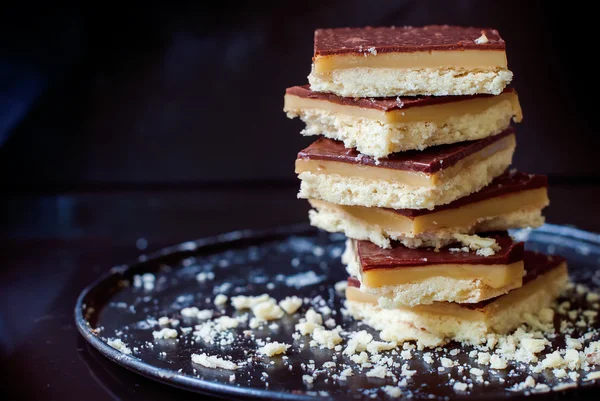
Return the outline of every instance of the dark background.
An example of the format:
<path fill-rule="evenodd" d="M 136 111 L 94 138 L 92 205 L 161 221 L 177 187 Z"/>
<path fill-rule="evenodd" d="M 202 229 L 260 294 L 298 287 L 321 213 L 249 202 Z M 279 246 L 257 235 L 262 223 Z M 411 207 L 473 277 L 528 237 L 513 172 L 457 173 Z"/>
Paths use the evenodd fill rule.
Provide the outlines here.
<path fill-rule="evenodd" d="M 10 374 L 2 379 L 14 398 L 110 398 L 110 392 L 122 398 L 151 398 L 155 392 L 168 397 L 187 397 L 162 386 L 157 388 L 117 367 L 94 368 L 98 356 L 84 347 L 72 324 L 72 307 L 80 290 L 108 267 L 134 259 L 145 241 L 149 250 L 194 238 L 242 228 L 272 227 L 306 220 L 307 203 L 295 199 L 298 183 L 292 170 L 296 153 L 314 139 L 299 136 L 302 123 L 288 120 L 282 111 L 285 87 L 305 83 L 310 69 L 313 29 L 321 27 L 444 23 L 496 27 L 507 42 L 508 61 L 526 118 L 518 127 L 518 147 L 514 165 L 525 171 L 549 174 L 551 185 L 548 221 L 600 232 L 600 218 L 596 210 L 600 179 L 598 165 L 597 105 L 591 98 L 597 91 L 595 14 L 582 2 L 510 1 L 351 1 L 217 2 L 189 5 L 160 2 L 64 8 L 23 1 L 0 13 L 0 182 L 2 186 L 0 248 L 0 355 Z"/>

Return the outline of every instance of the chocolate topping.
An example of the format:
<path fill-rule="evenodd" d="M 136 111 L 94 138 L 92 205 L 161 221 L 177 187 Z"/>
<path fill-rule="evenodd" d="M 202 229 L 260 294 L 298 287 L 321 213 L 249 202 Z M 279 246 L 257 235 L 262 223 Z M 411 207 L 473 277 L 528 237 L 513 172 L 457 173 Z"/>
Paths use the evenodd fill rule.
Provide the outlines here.
<path fill-rule="evenodd" d="M 515 243 L 507 232 L 497 232 L 479 235 L 481 236 L 495 238 L 501 249 L 491 256 L 478 256 L 475 251 L 464 252 L 460 251 L 456 252 L 449 251 L 453 248 L 462 248 L 463 244 L 455 244 L 442 248 L 437 252 L 432 248 L 422 248 L 412 249 L 396 243 L 392 249 L 383 249 L 368 241 L 356 241 L 356 247 L 362 270 L 397 268 L 443 264 L 466 264 L 493 265 L 497 264 L 506 265 L 514 263 L 523 259 L 524 243 L 520 242 Z"/>
<path fill-rule="evenodd" d="M 505 42 L 500 36 L 497 30 L 488 28 L 463 27 L 443 25 L 432 25 L 420 27 L 378 27 L 319 29 L 315 31 L 314 50 L 314 57 L 353 53 L 370 56 L 379 53 L 400 52 L 441 51 L 474 49 L 479 50 L 505 50 Z M 483 33 L 487 38 L 487 43 L 478 44 L 474 41 L 480 37 Z"/>
<path fill-rule="evenodd" d="M 499 134 L 479 140 L 437 146 L 428 148 L 422 151 L 414 150 L 391 154 L 386 158 L 380 158 L 378 165 L 374 158 L 360 154 L 354 149 L 345 149 L 343 142 L 333 140 L 326 138 L 320 138 L 308 147 L 299 152 L 298 159 L 323 160 L 391 169 L 404 170 L 427 173 L 434 173 L 452 166 L 461 160 L 489 146 L 493 146 L 506 137 L 514 134 L 514 129 L 510 127 Z"/>
<path fill-rule="evenodd" d="M 350 276 L 347 281 L 347 285 L 351 287 L 355 287 L 360 288 L 360 282 L 357 278 Z"/>
<path fill-rule="evenodd" d="M 383 111 L 387 111 L 412 108 L 468 100 L 481 97 L 493 97 L 494 95 L 485 94 L 448 96 L 422 96 L 400 97 L 378 98 L 361 98 L 343 97 L 328 93 L 320 92 L 315 92 L 310 89 L 310 85 L 305 85 L 291 87 L 286 89 L 286 94 L 294 95 L 303 98 L 307 98 L 326 101 L 347 106 L 354 106 L 362 108 L 376 109 Z M 512 88 L 505 88 L 503 93 L 510 92 L 517 92 Z"/>
<path fill-rule="evenodd" d="M 522 285 L 525 285 L 533 280 L 557 267 L 562 263 L 567 261 L 564 257 L 556 255 L 546 255 L 541 253 L 530 251 L 525 251 L 523 259 L 526 273 L 523 279 Z M 502 296 L 489 299 L 473 304 L 462 304 L 461 306 L 471 309 L 482 309 Z"/>
<path fill-rule="evenodd" d="M 509 194 L 548 186 L 547 176 L 543 175 L 529 174 L 516 171 L 507 171 L 495 179 L 487 186 L 479 191 L 458 199 L 446 205 L 436 206 L 433 210 L 423 209 L 386 209 L 406 217 L 411 218 L 438 212 L 443 210 L 459 208 L 465 205 Z"/>

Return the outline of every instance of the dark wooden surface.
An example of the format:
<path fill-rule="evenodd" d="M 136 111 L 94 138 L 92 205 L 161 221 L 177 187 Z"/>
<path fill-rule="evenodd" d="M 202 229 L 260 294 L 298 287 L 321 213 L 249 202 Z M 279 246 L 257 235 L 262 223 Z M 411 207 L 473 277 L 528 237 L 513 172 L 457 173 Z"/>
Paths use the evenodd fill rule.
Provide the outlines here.
<path fill-rule="evenodd" d="M 306 221 L 307 202 L 295 198 L 296 186 L 241 188 L 127 190 L 105 190 L 97 192 L 36 195 L 15 193 L 2 197 L 3 230 L 0 248 L 3 263 L 0 272 L 0 332 L 3 369 L 2 388 L 13 399 L 85 399 L 89 400 L 180 399 L 203 398 L 153 382 L 115 365 L 87 346 L 75 329 L 73 321 L 73 306 L 80 290 L 112 266 L 133 261 L 140 252 L 141 237 L 147 242 L 147 251 L 188 240 L 243 228 L 264 228 Z M 597 201 L 600 197 L 600 188 L 595 185 L 575 185 L 555 184 L 550 191 L 552 205 L 547 211 L 549 223 L 570 224 L 592 231 L 600 231 L 600 216 L 597 212 Z"/>

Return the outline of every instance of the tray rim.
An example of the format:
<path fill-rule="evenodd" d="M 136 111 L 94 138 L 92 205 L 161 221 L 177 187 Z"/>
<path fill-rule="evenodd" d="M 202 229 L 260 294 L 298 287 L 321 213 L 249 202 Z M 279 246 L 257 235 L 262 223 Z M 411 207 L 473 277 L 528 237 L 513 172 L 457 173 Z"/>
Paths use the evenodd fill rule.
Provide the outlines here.
<path fill-rule="evenodd" d="M 135 262 L 112 267 L 83 289 L 77 298 L 74 310 L 75 325 L 82 336 L 88 343 L 105 357 L 123 367 L 133 372 L 148 378 L 170 386 L 197 393 L 220 397 L 239 397 L 247 399 L 254 398 L 278 400 L 314 400 L 312 396 L 305 394 L 299 394 L 213 382 L 183 375 L 168 369 L 153 366 L 135 357 L 124 354 L 101 340 L 98 335 L 92 332 L 84 313 L 86 306 L 86 299 L 96 288 L 106 281 L 112 279 L 116 276 L 123 276 L 130 270 L 156 261 L 167 256 L 174 257 L 209 249 L 214 246 L 226 244 L 234 244 L 248 240 L 264 240 L 283 236 L 307 234 L 315 234 L 320 231 L 306 223 L 297 224 L 263 229 L 248 229 L 238 230 L 185 242 L 163 248 L 148 254 L 141 254 Z M 532 235 L 538 233 L 564 237 L 600 247 L 600 234 L 579 229 L 571 226 L 551 224 L 547 223 L 540 227 L 529 231 Z"/>

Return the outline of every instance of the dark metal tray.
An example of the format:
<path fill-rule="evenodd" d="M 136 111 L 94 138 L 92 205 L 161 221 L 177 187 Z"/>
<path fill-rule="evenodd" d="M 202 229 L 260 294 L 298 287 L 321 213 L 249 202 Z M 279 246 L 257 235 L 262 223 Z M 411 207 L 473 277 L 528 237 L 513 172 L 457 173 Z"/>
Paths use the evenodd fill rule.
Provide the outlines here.
<path fill-rule="evenodd" d="M 301 364 L 311 360 L 319 367 L 336 353 L 338 362 L 349 362 L 346 357 L 332 351 L 312 348 L 308 345 L 309 337 L 301 337 L 288 352 L 288 359 L 255 357 L 256 343 L 241 332 L 248 327 L 233 329 L 238 338 L 233 345 L 227 346 L 194 343 L 190 334 L 179 333 L 178 340 L 154 340 L 146 319 L 167 316 L 181 319 L 181 326 L 194 326 L 180 317 L 180 309 L 189 306 L 219 310 L 213 303 L 215 294 L 238 295 L 259 295 L 266 292 L 278 300 L 290 295 L 312 298 L 320 296 L 334 312 L 333 318 L 347 330 L 365 329 L 339 312 L 343 302 L 343 295 L 335 292 L 333 284 L 348 277 L 339 259 L 344 245 L 343 235 L 320 232 L 306 224 L 267 231 L 239 231 L 170 247 L 153 254 L 140 256 L 138 263 L 115 267 L 83 291 L 77 301 L 75 316 L 77 328 L 87 341 L 109 359 L 133 371 L 166 384 L 192 391 L 234 399 L 252 398 L 296 400 L 319 398 L 340 399 L 386 399 L 380 387 L 393 382 L 388 379 L 369 378 L 356 374 L 344 382 L 318 377 L 310 388 L 303 382 Z M 538 230 L 517 230 L 512 233 L 527 243 L 527 248 L 565 256 L 568 260 L 572 279 L 594 288 L 600 287 L 600 236 L 572 228 L 547 224 Z M 469 395 L 457 393 L 448 384 L 448 371 L 439 374 L 436 366 L 426 365 L 415 351 L 415 357 L 409 361 L 410 369 L 418 370 L 402 393 L 417 399 L 480 398 L 493 399 L 522 398 L 522 393 L 507 392 L 506 388 L 523 380 L 527 375 L 503 376 L 503 372 L 490 374 L 489 385 L 475 385 Z M 191 363 L 191 353 L 230 355 L 234 360 L 253 359 L 250 365 L 235 372 L 204 368 Z M 305 304 L 297 314 L 279 320 L 277 329 L 255 330 L 256 337 L 290 343 L 295 324 L 309 306 Z M 593 382 L 587 382 L 572 390 L 539 396 L 557 398 L 588 397 L 598 390 Z M 153 291 L 132 286 L 134 274 L 154 273 L 157 279 Z M 117 337 L 116 332 L 121 332 L 121 339 L 136 352 L 126 355 L 108 345 L 105 339 Z M 214 273 L 214 279 L 199 283 L 194 276 L 201 271 Z M 227 304 L 224 314 L 232 315 L 236 312 Z M 459 379 L 463 376 L 452 370 L 452 377 Z M 232 372 L 236 375 L 235 382 L 229 382 Z M 492 377 L 505 379 L 504 384 Z M 153 343 L 153 348 L 145 346 L 148 342 Z M 465 361 L 469 358 L 462 351 Z"/>

